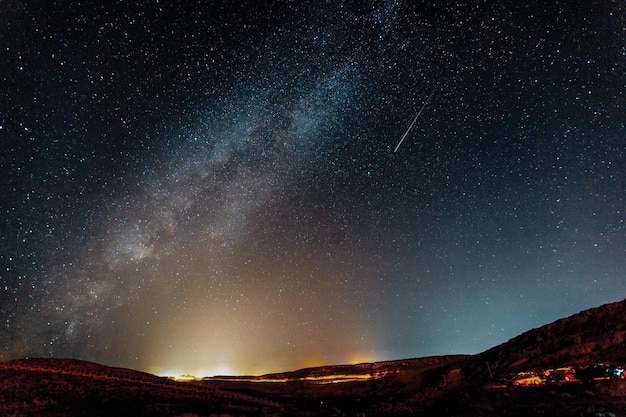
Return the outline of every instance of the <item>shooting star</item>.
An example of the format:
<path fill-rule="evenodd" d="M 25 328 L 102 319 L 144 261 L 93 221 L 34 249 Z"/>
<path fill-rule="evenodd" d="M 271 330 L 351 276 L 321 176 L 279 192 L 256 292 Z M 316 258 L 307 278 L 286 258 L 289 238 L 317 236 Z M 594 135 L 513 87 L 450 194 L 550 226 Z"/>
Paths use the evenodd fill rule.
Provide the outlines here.
<path fill-rule="evenodd" d="M 398 150 L 401 145 L 412 128 L 418 118 L 422 112 L 435 91 L 435 89 L 434 88 L 428 97 L 423 104 L 421 108 L 414 118 L 412 122 L 398 143 L 394 150 L 394 154 Z"/>

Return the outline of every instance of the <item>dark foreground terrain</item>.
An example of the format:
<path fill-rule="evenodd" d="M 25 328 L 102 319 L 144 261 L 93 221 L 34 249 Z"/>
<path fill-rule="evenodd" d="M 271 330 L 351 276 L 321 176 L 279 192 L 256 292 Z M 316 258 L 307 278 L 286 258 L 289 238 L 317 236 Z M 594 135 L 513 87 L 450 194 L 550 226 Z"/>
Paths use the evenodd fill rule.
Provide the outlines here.
<path fill-rule="evenodd" d="M 570 366 L 580 371 L 585 365 L 603 361 L 623 365 L 626 360 L 626 300 L 592 309 L 527 332 L 505 343 L 480 354 L 433 357 L 353 365 L 326 366 L 263 376 L 220 377 L 181 382 L 136 371 L 69 359 L 25 359 L 0 362 L 0 416 L 257 416 L 261 415 L 288 416 L 552 416 L 600 417 L 626 416 L 626 380 L 618 376 L 599 381 L 573 379 L 569 381 L 553 382 L 546 378 L 536 385 L 525 387 L 509 387 L 503 382 L 519 371 L 534 371 L 541 375 L 559 367 Z"/>

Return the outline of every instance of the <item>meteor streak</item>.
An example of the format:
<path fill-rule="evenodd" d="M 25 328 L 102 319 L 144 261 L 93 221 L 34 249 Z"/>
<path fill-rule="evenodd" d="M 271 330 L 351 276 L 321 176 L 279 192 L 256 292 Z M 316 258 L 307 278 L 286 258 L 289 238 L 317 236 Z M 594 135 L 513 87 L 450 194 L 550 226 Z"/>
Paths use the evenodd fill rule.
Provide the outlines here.
<path fill-rule="evenodd" d="M 421 108 L 414 118 L 412 122 L 398 143 L 394 150 L 394 154 L 398 149 L 399 148 L 410 131 L 418 118 L 422 112 L 435 91 L 435 89 L 434 88 L 428 97 L 423 104 Z"/>

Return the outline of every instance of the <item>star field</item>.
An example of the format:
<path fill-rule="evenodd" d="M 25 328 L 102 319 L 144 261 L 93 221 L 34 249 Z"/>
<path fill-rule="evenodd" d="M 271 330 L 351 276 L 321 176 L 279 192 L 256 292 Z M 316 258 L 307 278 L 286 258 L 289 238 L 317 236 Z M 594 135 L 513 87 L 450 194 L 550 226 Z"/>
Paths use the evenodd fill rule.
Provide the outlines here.
<path fill-rule="evenodd" d="M 257 374 L 316 365 L 480 352 L 527 330 L 593 306 L 623 299 L 626 293 L 626 116 L 626 10 L 620 2 L 592 4 L 463 1 L 451 3 L 392 1 L 147 2 L 94 5 L 83 2 L 0 2 L 0 129 L 2 184 L 0 250 L 0 359 L 28 357 L 71 357 L 162 374 Z"/>

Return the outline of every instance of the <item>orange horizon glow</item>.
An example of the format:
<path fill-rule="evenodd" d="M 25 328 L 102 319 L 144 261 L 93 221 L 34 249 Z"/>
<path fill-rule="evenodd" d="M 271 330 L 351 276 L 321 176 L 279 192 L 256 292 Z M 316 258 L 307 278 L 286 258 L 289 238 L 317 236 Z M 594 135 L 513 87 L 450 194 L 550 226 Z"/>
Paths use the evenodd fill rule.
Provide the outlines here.
<path fill-rule="evenodd" d="M 377 362 L 383 360 L 372 353 L 356 352 L 346 355 L 346 360 L 332 361 L 324 361 L 321 357 L 299 362 L 291 366 L 286 366 L 278 369 L 274 367 L 264 366 L 259 366 L 239 368 L 226 363 L 222 363 L 210 366 L 187 366 L 183 365 L 163 367 L 155 366 L 150 367 L 148 372 L 158 376 L 175 378 L 178 380 L 188 379 L 188 377 L 200 378 L 222 376 L 236 377 L 243 376 L 261 376 L 276 373 L 293 372 L 302 369 L 314 368 L 328 366 L 352 365 Z"/>

